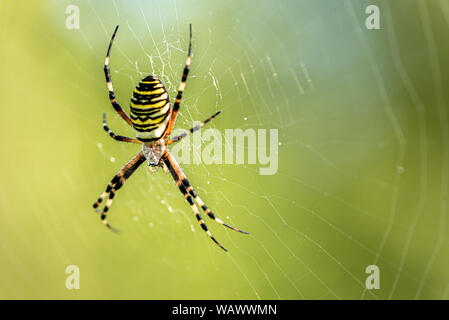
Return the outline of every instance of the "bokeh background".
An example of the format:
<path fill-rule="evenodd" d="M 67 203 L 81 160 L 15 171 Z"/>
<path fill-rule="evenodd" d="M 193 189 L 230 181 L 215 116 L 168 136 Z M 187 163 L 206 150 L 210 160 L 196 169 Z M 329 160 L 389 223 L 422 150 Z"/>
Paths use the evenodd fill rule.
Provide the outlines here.
<path fill-rule="evenodd" d="M 0 299 L 431 299 L 447 299 L 449 294 L 448 192 L 449 178 L 449 4 L 448 0 L 224 1 L 22 1 L 0 0 L 0 125 L 2 182 L 0 186 Z M 132 130 L 115 114 L 108 100 L 102 65 L 114 25 L 121 24 L 111 55 L 112 78 L 118 99 L 126 111 L 134 85 L 147 74 L 157 74 L 174 95 L 185 62 L 189 23 L 193 23 L 194 39 L 192 67 L 177 125 L 183 129 L 219 110 L 224 112 L 209 126 L 222 131 L 227 128 L 279 129 L 279 170 L 274 176 L 260 176 L 259 165 L 183 165 L 184 171 L 205 202 L 226 221 L 252 233 L 248 236 L 235 233 L 207 220 L 208 226 L 230 252 L 225 254 L 205 236 L 169 175 L 161 171 L 153 174 L 143 165 L 117 194 L 108 220 L 123 232 L 117 236 L 103 226 L 91 206 L 111 178 L 140 148 L 111 140 L 101 128 L 102 113 L 107 112 L 110 127 L 118 134 L 133 136 Z M 365 29 L 365 8 L 372 3 L 380 7 L 381 30 Z M 380 290 L 365 290 L 365 268 L 373 263 L 380 268 Z M 65 285 L 67 265 L 80 267 L 80 290 L 68 290 Z M 75 4 L 80 10 L 80 30 L 66 29 L 66 6 Z"/>

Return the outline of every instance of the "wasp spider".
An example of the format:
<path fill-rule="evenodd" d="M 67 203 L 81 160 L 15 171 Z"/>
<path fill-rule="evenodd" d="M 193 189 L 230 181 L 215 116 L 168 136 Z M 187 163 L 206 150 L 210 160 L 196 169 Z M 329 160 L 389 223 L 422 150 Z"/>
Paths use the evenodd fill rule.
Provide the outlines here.
<path fill-rule="evenodd" d="M 116 135 L 107 126 L 105 113 L 103 116 L 103 128 L 112 138 L 118 141 L 141 144 L 143 149 L 129 161 L 113 178 L 108 184 L 106 189 L 93 205 L 94 209 L 101 214 L 101 221 L 110 229 L 119 232 L 106 221 L 106 216 L 116 193 L 140 165 L 147 160 L 150 169 L 160 167 L 170 172 L 177 185 L 192 209 L 201 227 L 218 246 L 227 251 L 212 235 L 201 216 L 195 202 L 196 202 L 209 217 L 224 226 L 236 231 L 247 234 L 246 232 L 230 226 L 215 216 L 196 193 L 177 162 L 166 147 L 198 130 L 220 113 L 216 113 L 198 125 L 177 136 L 169 137 L 174 126 L 179 109 L 191 62 L 192 28 L 190 24 L 190 38 L 186 63 L 173 107 L 171 105 L 168 93 L 164 85 L 157 77 L 150 75 L 141 80 L 134 91 L 131 100 L 129 117 L 123 110 L 117 101 L 112 87 L 109 65 L 109 57 L 113 41 L 118 29 L 118 25 L 115 29 L 109 44 L 105 62 L 104 70 L 111 103 L 116 112 L 135 130 L 136 138 L 132 138 Z M 99 205 L 107 198 L 103 210 L 99 210 Z"/>

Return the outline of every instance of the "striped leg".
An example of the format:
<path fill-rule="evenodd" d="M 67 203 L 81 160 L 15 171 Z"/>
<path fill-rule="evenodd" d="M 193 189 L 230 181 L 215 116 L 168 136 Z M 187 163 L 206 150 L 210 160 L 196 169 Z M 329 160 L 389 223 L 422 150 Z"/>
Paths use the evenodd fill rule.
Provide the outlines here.
<path fill-rule="evenodd" d="M 110 72 L 109 65 L 109 60 L 110 52 L 112 45 L 114 39 L 119 26 L 117 25 L 112 36 L 107 52 L 104 69 L 107 85 L 109 93 L 109 98 L 113 107 L 118 114 L 131 126 L 132 126 L 131 120 L 128 116 L 123 110 L 119 104 L 116 100 L 112 85 Z"/>
<path fill-rule="evenodd" d="M 210 117 L 201 123 L 185 132 L 179 135 L 169 139 L 166 141 L 166 145 L 169 145 L 173 143 L 177 142 L 182 139 L 195 132 L 202 128 L 206 124 L 213 119 L 222 112 L 220 111 L 218 111 Z"/>
<path fill-rule="evenodd" d="M 113 231 L 118 232 L 118 230 L 114 228 L 107 222 L 106 217 L 108 211 L 112 203 L 114 197 L 117 190 L 119 190 L 122 186 L 127 180 L 134 172 L 145 160 L 145 158 L 142 152 L 139 152 L 136 156 L 129 161 L 114 177 L 109 183 L 105 191 L 101 195 L 98 199 L 93 205 L 93 207 L 97 212 L 101 213 L 101 219 L 106 226 Z M 109 194 L 108 199 L 102 211 L 98 211 L 97 209 L 100 204 Z"/>
<path fill-rule="evenodd" d="M 222 249 L 227 252 L 227 249 L 224 247 L 216 240 L 208 229 L 197 208 L 192 198 L 189 194 L 181 179 L 179 174 L 180 170 L 179 166 L 174 158 L 170 154 L 167 150 L 163 158 L 163 160 L 167 166 L 175 181 L 180 190 L 190 205 L 191 208 L 194 213 L 196 218 L 198 222 L 202 228 L 213 241 Z"/>
<path fill-rule="evenodd" d="M 167 130 L 165 134 L 165 137 L 169 136 L 174 126 L 179 109 L 182 97 L 185 87 L 187 78 L 190 68 L 191 58 L 192 36 L 192 26 L 190 23 L 190 35 L 188 53 L 185 68 L 184 67 L 182 78 L 178 88 L 178 91 L 176 99 L 173 108 L 170 120 L 168 124 Z"/>
<path fill-rule="evenodd" d="M 104 130 L 108 133 L 110 137 L 118 141 L 141 144 L 142 142 L 139 140 L 138 139 L 121 136 L 116 135 L 115 133 L 111 131 L 107 125 L 106 119 L 106 115 L 107 114 L 103 113 L 103 126 Z"/>
<path fill-rule="evenodd" d="M 167 158 L 170 158 L 172 162 L 172 166 L 177 167 L 176 171 L 178 178 L 185 187 L 188 192 L 193 198 L 195 201 L 210 218 L 224 226 L 236 231 L 246 234 L 250 234 L 247 232 L 239 229 L 229 225 L 224 222 L 220 219 L 216 217 L 212 211 L 208 208 L 197 194 L 189 182 L 182 170 L 179 166 L 176 161 L 170 153 Z"/>
<path fill-rule="evenodd" d="M 185 176 L 184 177 L 180 177 L 182 181 L 182 182 L 191 196 L 193 197 L 195 201 L 203 210 L 210 218 L 224 226 L 238 232 L 246 234 L 249 234 L 249 232 L 244 231 L 229 225 L 225 223 L 220 219 L 216 217 L 212 211 L 207 207 L 201 199 L 196 193 Z"/>

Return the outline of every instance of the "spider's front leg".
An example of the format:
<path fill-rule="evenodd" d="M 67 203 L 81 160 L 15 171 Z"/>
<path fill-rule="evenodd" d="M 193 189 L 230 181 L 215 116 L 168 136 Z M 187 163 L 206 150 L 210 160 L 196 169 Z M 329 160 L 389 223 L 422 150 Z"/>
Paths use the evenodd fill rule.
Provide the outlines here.
<path fill-rule="evenodd" d="M 227 252 L 228 250 L 219 243 L 211 233 L 208 229 L 195 204 L 192 198 L 188 193 L 186 188 L 181 181 L 179 174 L 179 166 L 176 161 L 171 155 L 168 150 L 167 150 L 162 158 L 169 170 L 178 187 L 183 194 L 185 198 L 188 202 L 198 222 L 202 228 L 207 234 L 210 238 L 213 241 L 222 249 Z"/>
<path fill-rule="evenodd" d="M 113 178 L 109 183 L 105 191 L 104 191 L 93 205 L 94 210 L 99 213 L 101 213 L 101 219 L 106 226 L 114 232 L 118 232 L 118 230 L 114 228 L 107 222 L 106 217 L 108 211 L 111 205 L 116 192 L 120 189 L 127 180 L 135 171 L 145 160 L 145 158 L 142 152 L 140 152 L 126 164 Z M 97 210 L 98 207 L 109 194 L 108 199 L 102 211 Z"/>
<path fill-rule="evenodd" d="M 217 217 L 215 215 L 204 203 L 200 197 L 198 196 L 185 175 L 182 170 L 179 166 L 174 158 L 171 154 L 167 155 L 168 160 L 175 169 L 177 177 L 177 182 L 183 184 L 186 190 L 195 201 L 202 209 L 211 219 L 228 228 L 241 233 L 248 234 L 248 232 L 239 229 L 229 225 Z"/>
<path fill-rule="evenodd" d="M 194 202 L 194 199 L 208 215 L 208 216 L 217 222 L 233 230 L 243 233 L 248 234 L 248 232 L 243 231 L 226 224 L 221 220 L 216 217 L 204 204 L 201 200 L 196 194 L 186 178 L 179 165 L 167 149 L 163 157 L 163 160 L 166 164 L 172 176 L 180 190 L 183 194 L 186 199 L 189 203 L 198 221 L 202 228 L 215 243 L 224 250 L 227 251 L 227 249 L 225 248 L 216 240 L 208 229 L 197 208 Z"/>

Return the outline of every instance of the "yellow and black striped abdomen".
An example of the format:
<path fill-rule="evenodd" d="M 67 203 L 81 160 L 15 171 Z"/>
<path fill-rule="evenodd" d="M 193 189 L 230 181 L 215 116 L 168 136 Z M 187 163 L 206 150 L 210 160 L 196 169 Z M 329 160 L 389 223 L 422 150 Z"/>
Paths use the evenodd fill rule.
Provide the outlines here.
<path fill-rule="evenodd" d="M 134 91 L 130 106 L 130 116 L 132 124 L 136 132 L 136 137 L 143 142 L 149 142 L 159 140 L 165 133 L 170 118 L 171 108 L 168 93 L 165 87 L 159 79 L 151 75 L 141 80 Z"/>

